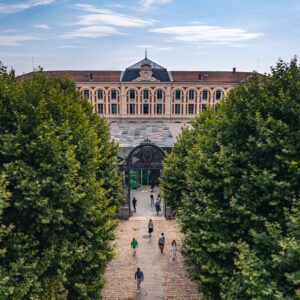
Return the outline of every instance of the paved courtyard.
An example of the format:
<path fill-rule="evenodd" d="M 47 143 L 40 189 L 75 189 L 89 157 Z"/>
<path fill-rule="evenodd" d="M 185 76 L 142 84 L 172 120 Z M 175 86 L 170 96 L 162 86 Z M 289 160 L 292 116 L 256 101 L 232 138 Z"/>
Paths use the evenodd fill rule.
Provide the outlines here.
<path fill-rule="evenodd" d="M 196 283 L 189 280 L 186 275 L 183 259 L 178 250 L 175 262 L 171 258 L 171 242 L 175 239 L 180 249 L 181 245 L 180 240 L 181 235 L 177 226 L 175 220 L 167 220 L 162 216 L 156 216 L 156 212 L 150 205 L 150 191 L 145 189 L 137 190 L 132 193 L 138 200 L 137 211 L 130 220 L 126 221 L 122 220 L 116 230 L 118 238 L 116 242 L 116 248 L 117 256 L 109 265 L 106 273 L 107 285 L 103 292 L 103 299 L 143 299 L 147 300 L 174 299 L 192 300 L 201 299 L 201 295 L 197 290 Z M 139 294 L 136 293 L 136 283 L 134 279 L 134 275 L 137 267 L 140 267 L 144 274 L 145 278 Z M 158 239 L 163 231 L 167 239 L 164 254 L 161 254 L 158 248 Z M 134 236 L 137 240 L 139 244 L 136 256 L 133 258 L 130 246 L 130 242 Z M 154 224 L 154 233 L 150 239 L 147 232 L 147 226 L 150 216 Z M 160 190 L 155 189 L 155 199 Z"/>

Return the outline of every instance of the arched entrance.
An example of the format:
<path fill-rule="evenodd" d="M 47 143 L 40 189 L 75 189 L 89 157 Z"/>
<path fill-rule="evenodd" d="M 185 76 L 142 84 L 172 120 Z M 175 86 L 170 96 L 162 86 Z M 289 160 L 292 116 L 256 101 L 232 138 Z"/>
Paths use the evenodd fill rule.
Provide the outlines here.
<path fill-rule="evenodd" d="M 136 188 L 143 186 L 152 185 L 158 185 L 159 181 L 160 174 L 163 167 L 162 161 L 166 157 L 163 149 L 148 140 L 147 140 L 138 146 L 131 150 L 126 160 L 125 168 L 125 181 L 124 190 L 127 194 L 126 201 L 128 205 L 129 209 L 129 215 L 131 208 L 131 201 L 130 190 Z"/>

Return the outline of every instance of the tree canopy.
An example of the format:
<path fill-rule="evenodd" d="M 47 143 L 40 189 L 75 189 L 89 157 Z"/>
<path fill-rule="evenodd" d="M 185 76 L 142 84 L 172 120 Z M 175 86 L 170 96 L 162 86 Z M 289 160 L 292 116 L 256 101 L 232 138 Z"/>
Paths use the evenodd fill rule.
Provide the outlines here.
<path fill-rule="evenodd" d="M 114 217 L 122 199 L 121 186 L 116 157 L 119 149 L 111 139 L 107 121 L 92 113 L 92 108 L 86 100 L 81 99 L 74 82 L 67 78 L 51 78 L 41 70 L 34 72 L 33 78 L 16 78 L 12 72 L 8 73 L 1 64 L 0 79 L 0 200 L 0 299 L 55 299 L 94 299 L 99 296 L 103 283 L 102 277 L 107 263 L 113 258 L 114 253 L 109 241 L 114 239 L 113 231 L 117 223 Z"/>
<path fill-rule="evenodd" d="M 177 215 L 185 237 L 183 241 L 183 253 L 192 279 L 199 280 L 199 289 L 207 296 L 211 296 L 215 299 L 300 299 L 300 232 L 299 195 L 300 173 L 299 169 L 300 147 L 299 115 L 300 111 L 300 69 L 295 58 L 289 64 L 280 60 L 269 75 L 260 83 L 255 75 L 246 82 L 231 91 L 225 101 L 219 104 L 217 111 L 208 110 L 192 121 L 193 129 L 184 130 L 175 145 L 174 151 L 166 158 L 162 186 L 167 204 L 177 210 Z"/>

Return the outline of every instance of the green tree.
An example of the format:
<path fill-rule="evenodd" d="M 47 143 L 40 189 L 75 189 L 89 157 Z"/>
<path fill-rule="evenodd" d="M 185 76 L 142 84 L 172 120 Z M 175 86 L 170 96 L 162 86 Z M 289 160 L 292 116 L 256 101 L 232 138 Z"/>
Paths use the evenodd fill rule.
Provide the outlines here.
<path fill-rule="evenodd" d="M 109 242 L 114 239 L 113 231 L 116 225 L 115 214 L 122 200 L 116 157 L 118 149 L 110 137 L 107 121 L 92 114 L 92 108 L 87 101 L 81 99 L 74 82 L 67 78 L 56 78 L 52 79 L 41 71 L 35 72 L 32 79 L 24 77 L 20 80 L 3 68 L 0 75 L 0 172 L 6 175 L 7 189 L 10 193 L 10 198 L 5 203 L 1 217 L 1 227 L 12 229 L 1 239 L 0 274 L 0 298 L 12 299 L 94 299 L 98 297 L 103 285 L 102 277 L 107 263 L 113 256 L 113 250 Z"/>
<path fill-rule="evenodd" d="M 201 281 L 200 290 L 216 299 L 298 299 L 300 295 L 300 262 L 299 249 L 300 239 L 299 194 L 300 174 L 299 170 L 300 140 L 299 122 L 300 102 L 300 70 L 295 58 L 289 65 L 280 60 L 269 76 L 265 76 L 261 84 L 255 75 L 247 82 L 231 91 L 227 99 L 212 116 L 213 112 L 204 113 L 195 120 L 194 134 L 196 141 L 193 146 L 184 148 L 186 158 L 182 180 L 186 186 L 178 211 L 178 215 L 182 230 L 185 234 L 183 253 L 190 271 L 191 278 Z M 165 179 L 167 184 L 172 175 L 167 175 Z"/>

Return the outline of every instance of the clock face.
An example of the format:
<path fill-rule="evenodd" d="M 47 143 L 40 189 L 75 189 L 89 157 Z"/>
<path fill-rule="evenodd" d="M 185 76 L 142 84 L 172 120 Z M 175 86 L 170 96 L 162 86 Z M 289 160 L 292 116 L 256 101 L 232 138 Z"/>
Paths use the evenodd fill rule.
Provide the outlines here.
<path fill-rule="evenodd" d="M 143 74 L 145 78 L 146 76 L 146 79 L 149 75 L 149 73 L 148 72 L 144 72 Z"/>

